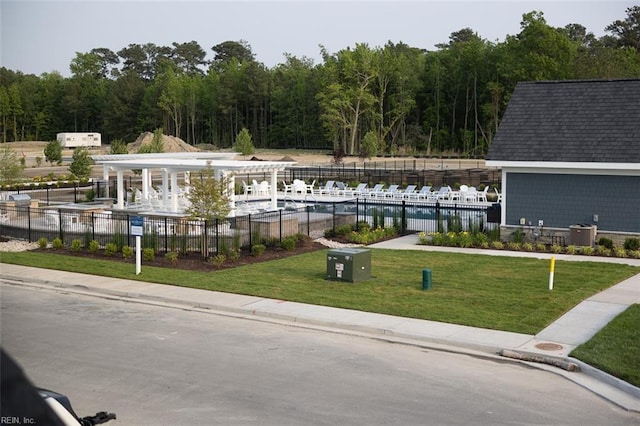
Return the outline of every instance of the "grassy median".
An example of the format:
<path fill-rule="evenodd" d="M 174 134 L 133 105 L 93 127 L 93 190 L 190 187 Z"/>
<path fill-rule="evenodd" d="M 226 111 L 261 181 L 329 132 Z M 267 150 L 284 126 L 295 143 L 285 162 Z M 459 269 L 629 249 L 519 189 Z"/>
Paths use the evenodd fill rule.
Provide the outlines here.
<path fill-rule="evenodd" d="M 2 253 L 1 262 L 48 268 L 242 294 L 437 321 L 534 335 L 584 299 L 639 272 L 640 268 L 624 265 L 589 262 L 556 262 L 554 291 L 548 291 L 549 261 L 545 260 L 402 250 L 372 249 L 372 279 L 355 284 L 326 281 L 326 250 L 230 269 L 207 272 L 186 271 L 178 268 L 160 268 L 142 265 L 142 273 L 136 277 L 134 264 L 61 255 L 52 251 L 40 252 Z M 422 271 L 426 268 L 431 269 L 433 287 L 429 290 L 422 290 Z"/>

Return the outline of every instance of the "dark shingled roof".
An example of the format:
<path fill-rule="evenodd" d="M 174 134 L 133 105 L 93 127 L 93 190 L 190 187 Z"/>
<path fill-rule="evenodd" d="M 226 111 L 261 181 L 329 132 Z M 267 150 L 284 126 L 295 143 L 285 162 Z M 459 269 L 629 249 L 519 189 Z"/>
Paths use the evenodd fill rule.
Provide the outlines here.
<path fill-rule="evenodd" d="M 600 162 L 625 163 L 640 163 L 640 79 L 616 80 L 550 81 L 519 83 L 515 89 L 487 155 L 486 160 L 501 161 Z"/>

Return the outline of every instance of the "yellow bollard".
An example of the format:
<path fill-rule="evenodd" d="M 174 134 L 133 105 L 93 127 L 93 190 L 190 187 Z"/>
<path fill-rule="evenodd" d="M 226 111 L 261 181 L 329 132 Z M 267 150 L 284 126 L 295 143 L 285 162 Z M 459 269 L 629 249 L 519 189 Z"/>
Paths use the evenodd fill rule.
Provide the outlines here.
<path fill-rule="evenodd" d="M 555 257 L 551 257 L 550 267 L 549 284 L 549 290 L 553 290 L 554 271 L 555 269 Z"/>

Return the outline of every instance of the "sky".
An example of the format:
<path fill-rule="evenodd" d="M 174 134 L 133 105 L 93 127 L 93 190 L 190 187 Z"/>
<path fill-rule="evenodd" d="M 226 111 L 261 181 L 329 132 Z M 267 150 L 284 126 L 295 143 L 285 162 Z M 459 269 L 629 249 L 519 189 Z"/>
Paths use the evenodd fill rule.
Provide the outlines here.
<path fill-rule="evenodd" d="M 211 47 L 225 41 L 245 40 L 251 47 L 256 59 L 270 68 L 285 62 L 285 53 L 301 58 L 306 57 L 321 64 L 320 44 L 331 54 L 364 42 L 372 48 L 381 47 L 390 41 L 428 50 L 436 50 L 435 44 L 448 43 L 451 33 L 469 27 L 482 38 L 492 42 L 503 42 L 507 35 L 518 35 L 523 13 L 542 11 L 549 26 L 560 27 L 573 23 L 581 24 L 598 37 L 605 35 L 604 27 L 616 20 L 626 18 L 625 10 L 638 2 L 617 0 L 581 1 L 575 0 L 549 1 L 504 0 L 500 1 L 460 0 L 439 1 L 425 0 L 401 0 L 393 1 L 371 0 L 296 0 L 284 1 L 262 0 L 149 0 L 73 1 L 51 0 L 0 0 L 0 65 L 14 71 L 37 75 L 57 71 L 66 77 L 70 76 L 69 65 L 77 52 L 86 53 L 95 48 L 108 48 L 115 52 L 131 44 L 153 43 L 160 46 L 197 41 L 207 54 L 207 59 L 214 59 Z"/>

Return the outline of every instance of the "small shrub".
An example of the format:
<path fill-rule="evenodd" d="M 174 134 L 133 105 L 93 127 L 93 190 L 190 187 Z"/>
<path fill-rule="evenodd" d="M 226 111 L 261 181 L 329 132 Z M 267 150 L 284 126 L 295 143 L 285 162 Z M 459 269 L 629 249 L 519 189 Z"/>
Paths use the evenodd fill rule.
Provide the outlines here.
<path fill-rule="evenodd" d="M 523 230 L 521 229 L 517 229 L 512 233 L 511 237 L 511 241 L 513 242 L 522 244 L 525 240 L 525 234 Z"/>
<path fill-rule="evenodd" d="M 116 243 L 112 242 L 109 242 L 105 247 L 105 253 L 107 256 L 111 256 L 116 255 L 114 254 L 118 252 L 118 247 Z"/>
<path fill-rule="evenodd" d="M 556 254 L 560 254 L 561 253 L 565 250 L 564 249 L 561 245 L 555 244 L 554 243 L 551 247 L 551 251 Z"/>
<path fill-rule="evenodd" d="M 352 225 L 346 224 L 344 225 L 340 225 L 335 228 L 335 235 L 338 236 L 344 237 L 350 234 L 353 230 L 353 229 Z"/>
<path fill-rule="evenodd" d="M 631 238 L 626 238 L 623 244 L 624 249 L 634 251 L 640 250 L 640 238 L 639 238 L 629 237 Z"/>
<path fill-rule="evenodd" d="M 537 243 L 535 247 L 535 250 L 538 252 L 546 252 L 546 245 L 542 243 Z"/>
<path fill-rule="evenodd" d="M 251 247 L 251 252 L 252 256 L 258 257 L 262 255 L 266 250 L 266 246 L 262 244 L 256 244 Z"/>
<path fill-rule="evenodd" d="M 357 222 L 355 230 L 358 232 L 366 232 L 371 230 L 372 228 L 370 224 L 368 222 L 364 221 Z M 373 227 L 374 229 L 378 227 Z"/>
<path fill-rule="evenodd" d="M 446 238 L 442 233 L 438 232 L 435 232 L 430 234 L 431 242 L 432 245 L 440 246 L 444 245 Z"/>
<path fill-rule="evenodd" d="M 472 247 L 473 243 L 473 237 L 470 233 L 466 232 L 461 232 L 460 234 L 459 232 L 457 239 L 457 243 L 458 247 L 465 248 Z"/>
<path fill-rule="evenodd" d="M 613 243 L 612 239 L 605 237 L 601 237 L 598 241 L 598 246 L 602 246 L 610 250 L 613 249 Z"/>
<path fill-rule="evenodd" d="M 511 242 L 507 242 L 507 249 L 509 250 L 516 251 L 520 251 L 522 247 L 522 244 L 516 241 L 509 241 Z"/>
<path fill-rule="evenodd" d="M 426 232 L 423 231 L 418 234 L 418 240 L 417 244 L 420 245 L 425 245 L 429 244 L 429 240 L 427 235 Z"/>
<path fill-rule="evenodd" d="M 627 250 L 621 247 L 615 247 L 613 251 L 613 255 L 618 258 L 626 258 L 628 257 Z"/>
<path fill-rule="evenodd" d="M 578 249 L 576 245 L 569 245 L 568 247 L 567 245 L 565 252 L 570 255 L 574 255 L 578 253 Z"/>
<path fill-rule="evenodd" d="M 612 249 L 609 248 L 603 245 L 598 245 L 596 250 L 596 254 L 600 256 L 610 256 Z"/>
<path fill-rule="evenodd" d="M 480 247 L 482 247 L 486 245 L 488 248 L 488 243 L 489 239 L 487 235 L 483 233 L 477 233 L 473 235 L 473 246 Z"/>
<path fill-rule="evenodd" d="M 100 246 L 99 242 L 95 240 L 93 240 L 89 242 L 88 247 L 90 253 L 95 253 L 99 250 Z"/>
<path fill-rule="evenodd" d="M 149 262 L 153 262 L 155 259 L 155 250 L 152 248 L 144 248 L 142 251 L 142 256 L 143 260 Z"/>
<path fill-rule="evenodd" d="M 165 254 L 165 258 L 173 265 L 177 264 L 178 258 L 178 253 L 174 251 L 170 251 Z"/>
<path fill-rule="evenodd" d="M 233 261 L 239 259 L 241 255 L 240 250 L 232 249 L 225 253 L 225 255 L 228 259 Z"/>
<path fill-rule="evenodd" d="M 492 241 L 490 245 L 490 247 L 497 250 L 500 250 L 504 249 L 504 243 L 503 243 L 500 241 Z"/>
<path fill-rule="evenodd" d="M 640 250 L 630 250 L 628 254 L 629 254 L 629 257 L 637 259 L 640 259 Z"/>
<path fill-rule="evenodd" d="M 130 246 L 126 245 L 124 247 L 123 245 L 122 252 L 123 258 L 128 259 L 132 258 L 134 253 L 134 249 Z"/>
<path fill-rule="evenodd" d="M 47 238 L 43 237 L 38 240 L 38 246 L 42 249 L 43 249 L 47 248 L 48 244 L 48 242 Z"/>
<path fill-rule="evenodd" d="M 581 247 L 580 252 L 580 253 L 584 255 L 589 256 L 593 255 L 594 251 L 595 250 L 591 247 L 589 246 L 588 246 Z"/>
<path fill-rule="evenodd" d="M 82 249 L 82 241 L 79 239 L 74 239 L 73 241 L 72 239 L 71 245 L 70 247 L 71 251 L 78 252 Z"/>
<path fill-rule="evenodd" d="M 530 252 L 534 251 L 534 248 L 533 244 L 526 242 L 522 244 L 521 247 L 523 251 Z"/>
<path fill-rule="evenodd" d="M 218 254 L 214 256 L 212 256 L 209 260 L 209 261 L 214 267 L 218 268 L 223 264 L 226 259 L 225 255 L 221 253 Z"/>
<path fill-rule="evenodd" d="M 296 245 L 296 240 L 295 238 L 290 236 L 283 239 L 281 243 L 280 242 L 281 247 L 287 251 L 292 251 L 295 249 Z"/>
<path fill-rule="evenodd" d="M 64 245 L 63 244 L 62 240 L 59 238 L 55 238 L 52 242 L 52 248 L 56 250 L 62 249 Z"/>

